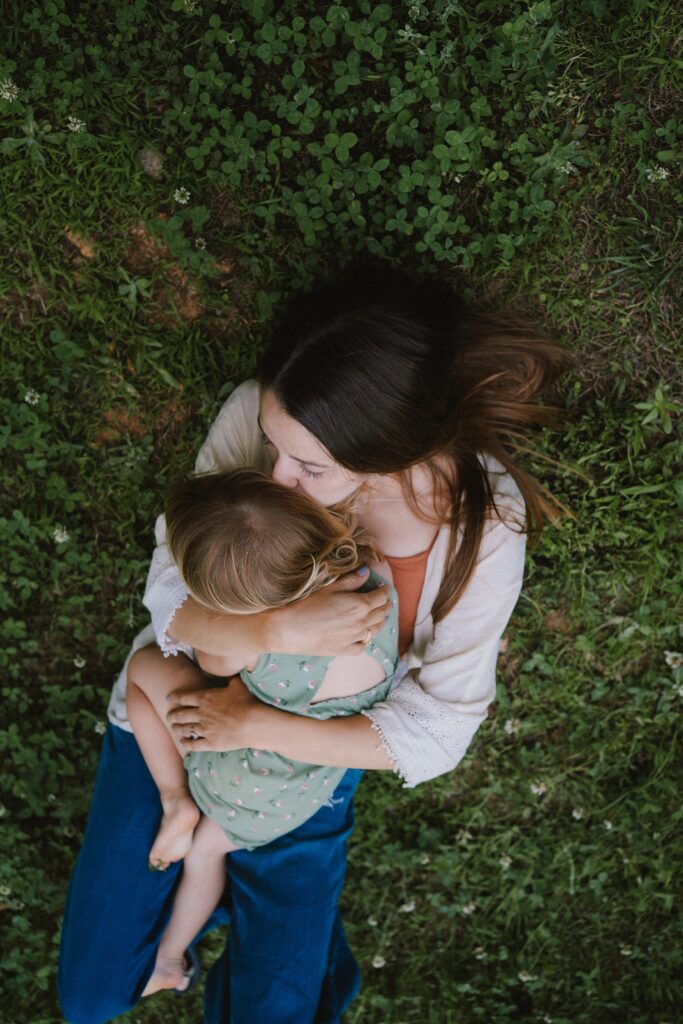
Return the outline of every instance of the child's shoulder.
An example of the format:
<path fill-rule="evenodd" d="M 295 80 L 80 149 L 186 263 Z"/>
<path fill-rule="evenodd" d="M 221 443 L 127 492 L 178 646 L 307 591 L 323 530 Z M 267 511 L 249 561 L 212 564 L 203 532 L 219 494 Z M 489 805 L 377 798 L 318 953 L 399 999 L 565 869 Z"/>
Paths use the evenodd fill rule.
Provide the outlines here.
<path fill-rule="evenodd" d="M 380 578 L 381 583 L 385 581 L 393 585 L 393 573 L 390 565 L 385 559 L 380 559 L 369 563 L 370 571 Z"/>

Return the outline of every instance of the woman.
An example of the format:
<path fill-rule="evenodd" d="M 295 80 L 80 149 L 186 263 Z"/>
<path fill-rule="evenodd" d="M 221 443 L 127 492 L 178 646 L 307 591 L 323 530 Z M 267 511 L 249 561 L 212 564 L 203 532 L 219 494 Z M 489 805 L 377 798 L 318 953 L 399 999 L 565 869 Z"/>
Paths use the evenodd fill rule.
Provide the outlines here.
<path fill-rule="evenodd" d="M 529 425 L 547 423 L 553 411 L 535 403 L 566 365 L 562 351 L 516 319 L 469 313 L 442 282 L 370 264 L 356 264 L 322 287 L 294 299 L 274 330 L 259 379 L 239 386 L 222 408 L 196 461 L 198 471 L 253 465 L 326 506 L 354 495 L 359 519 L 391 566 L 399 599 L 399 649 L 403 655 L 389 698 L 363 714 L 323 721 L 299 719 L 253 701 L 240 683 L 179 696 L 168 717 L 187 750 L 262 748 L 314 763 L 348 768 L 332 804 L 288 836 L 256 851 L 230 855 L 230 941 L 207 981 L 206 1024 L 334 1024 L 358 989 L 358 969 L 349 951 L 336 907 L 344 876 L 345 842 L 353 823 L 351 798 L 363 769 L 393 770 L 411 787 L 456 767 L 493 700 L 498 645 L 521 588 L 526 534 L 536 534 L 554 505 L 513 460 L 514 443 Z M 169 911 L 177 870 L 150 877 L 145 860 L 159 821 L 158 799 L 125 720 L 125 665 L 109 706 L 111 726 L 107 736 L 88 827 L 69 891 L 62 943 L 59 998 L 71 1024 L 97 1024 L 131 1008 L 144 988 Z M 156 640 L 168 655 L 194 648 L 216 655 L 238 651 L 250 659 L 265 650 L 326 655 L 357 654 L 385 622 L 386 605 L 381 593 L 354 594 L 361 578 L 349 579 L 290 607 L 251 616 L 215 616 L 191 600 L 167 554 L 161 517 L 144 601 L 153 621 L 134 641 L 134 650 Z"/>

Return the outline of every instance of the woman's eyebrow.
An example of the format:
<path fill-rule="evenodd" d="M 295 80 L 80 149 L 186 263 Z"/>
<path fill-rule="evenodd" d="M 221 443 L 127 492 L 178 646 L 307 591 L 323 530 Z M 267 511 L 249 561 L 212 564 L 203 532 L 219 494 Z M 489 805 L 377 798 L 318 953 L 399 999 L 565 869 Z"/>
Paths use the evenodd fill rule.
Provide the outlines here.
<path fill-rule="evenodd" d="M 321 469 L 328 469 L 330 465 L 317 463 L 309 460 L 305 460 L 290 454 L 290 457 L 296 460 L 302 465 L 311 466 Z M 257 415 L 257 421 L 260 431 L 269 441 L 270 439 L 264 430 L 260 419 L 260 415 Z"/>

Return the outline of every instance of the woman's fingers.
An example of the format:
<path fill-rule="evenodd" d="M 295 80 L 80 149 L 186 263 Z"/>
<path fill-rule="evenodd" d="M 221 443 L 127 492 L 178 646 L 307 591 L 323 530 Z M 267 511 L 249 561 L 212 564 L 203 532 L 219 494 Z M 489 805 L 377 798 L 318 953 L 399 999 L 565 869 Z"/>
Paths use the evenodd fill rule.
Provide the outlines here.
<path fill-rule="evenodd" d="M 173 705 L 190 706 L 198 706 L 202 700 L 201 695 L 203 691 L 195 689 L 193 690 L 177 690 L 169 694 L 168 699 Z"/>
<path fill-rule="evenodd" d="M 172 726 L 178 725 L 181 726 L 188 724 L 196 723 L 201 713 L 199 706 L 189 707 L 179 707 L 171 708 L 167 713 L 166 718 L 168 723 Z"/>

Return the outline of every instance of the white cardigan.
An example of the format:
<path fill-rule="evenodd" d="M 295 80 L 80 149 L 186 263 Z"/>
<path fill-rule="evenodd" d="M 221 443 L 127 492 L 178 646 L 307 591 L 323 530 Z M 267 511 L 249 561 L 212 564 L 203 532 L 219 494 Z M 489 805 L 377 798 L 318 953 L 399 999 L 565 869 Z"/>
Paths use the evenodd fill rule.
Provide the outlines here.
<path fill-rule="evenodd" d="M 495 516 L 487 521 L 476 567 L 466 590 L 449 614 L 434 627 L 431 610 L 443 577 L 450 533 L 448 525 L 441 528 L 428 558 L 424 586 L 419 600 L 412 644 L 399 663 L 388 699 L 363 712 L 378 732 L 396 772 L 409 788 L 457 767 L 495 696 L 495 672 L 499 641 L 519 596 L 523 576 L 526 536 L 522 529 L 524 507 L 520 492 L 500 463 L 488 456 L 481 456 L 505 523 Z M 252 466 L 266 471 L 270 469 L 256 423 L 261 388 L 253 379 L 239 386 L 223 405 L 196 460 L 197 471 Z M 165 545 L 165 517 L 161 515 L 155 525 L 156 543 L 143 600 L 151 615 L 151 623 L 135 637 L 128 659 L 136 649 L 156 641 L 167 656 L 189 648 L 173 639 L 171 629 L 173 616 L 188 594 Z M 111 722 L 129 731 L 125 700 L 127 659 L 113 690 L 108 711 Z"/>

